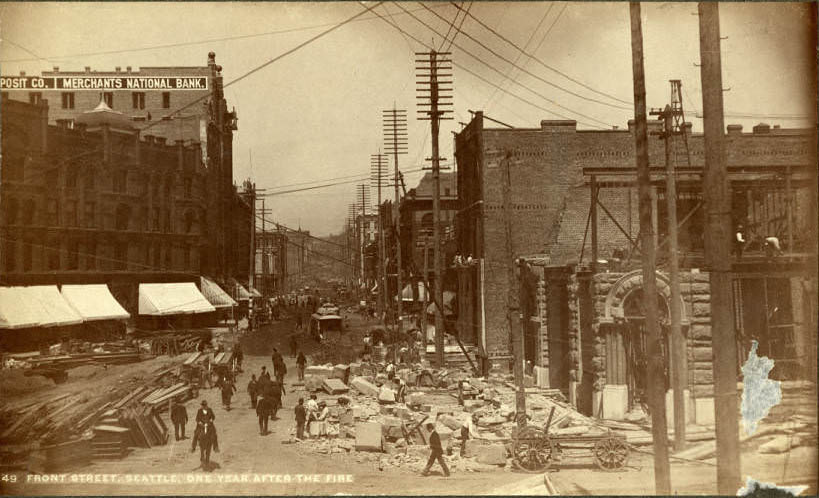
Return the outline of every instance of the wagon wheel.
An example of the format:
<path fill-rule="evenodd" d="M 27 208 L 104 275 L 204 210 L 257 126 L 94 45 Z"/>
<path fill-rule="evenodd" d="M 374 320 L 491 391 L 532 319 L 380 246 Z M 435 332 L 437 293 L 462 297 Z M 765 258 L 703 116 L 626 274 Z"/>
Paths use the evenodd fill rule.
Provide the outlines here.
<path fill-rule="evenodd" d="M 605 437 L 595 443 L 594 450 L 594 457 L 597 464 L 601 469 L 608 471 L 616 470 L 625 466 L 629 455 L 629 449 L 625 442 L 621 439 L 613 437 Z"/>
<path fill-rule="evenodd" d="M 516 467 L 525 472 L 532 473 L 539 473 L 548 469 L 552 462 L 555 454 L 554 445 L 548 436 L 544 434 L 541 430 L 534 427 L 526 427 L 521 430 L 516 439 L 513 451 L 513 462 Z"/>

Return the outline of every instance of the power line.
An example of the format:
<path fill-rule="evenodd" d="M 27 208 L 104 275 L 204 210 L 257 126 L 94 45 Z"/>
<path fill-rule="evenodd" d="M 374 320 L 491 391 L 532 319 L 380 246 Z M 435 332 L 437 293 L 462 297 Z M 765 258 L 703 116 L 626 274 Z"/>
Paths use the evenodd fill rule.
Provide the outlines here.
<path fill-rule="evenodd" d="M 259 194 L 259 197 L 267 197 L 311 190 L 330 187 L 347 184 L 355 183 L 369 178 L 369 174 L 365 176 L 358 176 L 357 178 L 319 185 L 312 186 L 273 192 L 266 192 L 262 194 Z M 406 170 L 405 173 L 417 172 L 422 171 L 423 168 L 415 168 L 417 169 Z"/>
<path fill-rule="evenodd" d="M 110 50 L 95 52 L 89 52 L 51 56 L 46 58 L 42 57 L 14 42 L 5 38 L 2 40 L 13 44 L 34 56 L 33 58 L 0 59 L 0 62 L 28 62 L 42 60 L 50 60 L 67 59 L 75 57 L 84 57 L 146 51 L 204 44 L 208 43 L 228 41 L 253 38 L 266 36 L 311 30 L 334 25 L 336 23 L 325 23 L 321 24 L 276 30 L 252 34 L 230 36 L 193 41 L 179 42 L 135 48 Z M 377 19 L 377 16 L 369 16 L 357 19 L 353 22 L 367 21 Z M 442 8 L 447 6 L 442 2 L 432 8 Z M 415 12 L 423 10 L 419 8 L 412 11 Z M 398 13 L 395 15 L 404 15 Z"/>
<path fill-rule="evenodd" d="M 461 20 L 456 32 L 453 36 L 448 45 L 444 51 L 445 52 L 449 51 L 454 41 L 457 36 L 461 31 L 463 25 L 466 19 L 465 15 Z M 467 13 L 469 12 L 474 4 L 474 0 L 472 0 L 467 7 Z"/>
<path fill-rule="evenodd" d="M 495 56 L 516 68 L 522 72 L 544 83 L 576 97 L 588 101 L 620 109 L 630 109 L 627 107 L 613 104 L 582 95 L 554 83 L 528 70 L 505 57 L 468 33 L 463 29 L 462 34 Z M 481 23 L 481 25 L 492 31 L 497 36 L 511 44 L 515 48 L 522 52 L 523 50 L 515 44 L 487 26 Z M 427 10 L 440 19 L 446 20 L 436 12 L 424 6 Z M 539 60 L 524 52 L 524 55 L 535 60 Z M 469 16 L 477 20 L 473 14 Z M 588 116 L 585 116 L 590 119 L 594 119 Z M 411 17 L 416 18 L 411 13 Z M 428 24 L 428 28 L 432 29 Z M 550 66 L 546 66 L 553 70 Z"/>
<path fill-rule="evenodd" d="M 525 45 L 524 44 L 524 49 L 528 49 L 529 45 L 545 20 L 548 16 L 552 9 L 555 3 L 549 3 L 547 8 L 544 14 L 538 23 L 535 28 L 531 33 Z M 486 108 L 488 104 L 492 101 L 497 93 L 497 89 L 495 89 L 487 100 L 483 107 Z M 517 55 L 515 61 L 517 64 L 523 54 L 522 52 Z M 511 76 L 511 71 L 507 78 L 501 83 L 502 87 Z"/>
<path fill-rule="evenodd" d="M 457 22 L 461 12 L 460 10 L 456 10 L 454 19 L 449 23 L 449 27 L 446 34 L 443 39 L 440 46 L 439 51 L 443 51 L 444 45 L 446 45 L 449 35 L 452 29 Z"/>
<path fill-rule="evenodd" d="M 242 80 L 268 66 L 295 52 L 313 42 L 349 23 L 366 13 L 371 11 L 383 3 L 383 1 L 373 5 L 345 20 L 332 26 L 331 28 L 327 29 L 266 62 L 223 85 L 223 89 L 228 87 Z M 207 93 L 170 113 L 165 116 L 167 117 L 172 116 L 212 96 Z M 163 121 L 156 121 L 141 130 L 144 131 L 162 122 Z"/>
<path fill-rule="evenodd" d="M 492 82 L 460 64 L 453 61 L 454 66 L 480 80 L 523 102 L 548 113 L 568 120 L 573 119 L 554 111 L 546 108 L 534 103 L 507 90 Z M 412 35 L 408 33 L 399 26 L 381 16 L 381 19 L 399 31 L 407 35 L 421 45 L 431 50 L 435 48 Z M 553 104 L 559 107 L 563 107 L 553 101 L 542 95 L 517 82 L 514 83 L 524 88 Z M 496 72 L 504 76 L 500 71 L 483 61 L 479 58 L 464 50 L 465 53 Z M 604 127 L 577 120 L 577 122 L 593 128 L 604 129 L 608 129 L 608 125 Z M 463 48 L 456 45 L 457 48 L 463 50 Z"/>

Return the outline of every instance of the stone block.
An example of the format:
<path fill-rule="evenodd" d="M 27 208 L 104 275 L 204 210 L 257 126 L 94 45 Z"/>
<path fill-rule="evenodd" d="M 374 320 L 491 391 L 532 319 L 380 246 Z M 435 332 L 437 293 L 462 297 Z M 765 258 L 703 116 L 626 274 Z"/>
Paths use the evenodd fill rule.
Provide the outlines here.
<path fill-rule="evenodd" d="M 603 389 L 602 398 L 602 418 L 612 420 L 622 420 L 628 409 L 628 387 L 625 385 L 606 385 Z"/>
<path fill-rule="evenodd" d="M 392 440 L 396 440 L 403 437 L 402 422 L 399 418 L 395 417 L 383 417 L 382 422 L 382 435 L 386 438 Z"/>
<path fill-rule="evenodd" d="M 702 303 L 695 302 L 693 305 L 693 315 L 699 317 L 711 316 L 711 308 L 710 303 Z"/>
<path fill-rule="evenodd" d="M 419 406 L 425 403 L 426 399 L 425 395 L 422 393 L 410 393 L 407 397 L 407 405 L 412 406 Z"/>
<path fill-rule="evenodd" d="M 452 430 L 460 430 L 460 427 L 464 424 L 460 420 L 450 415 L 441 415 L 438 419 L 438 423 L 442 424 Z"/>
<path fill-rule="evenodd" d="M 332 377 L 336 379 L 348 379 L 351 373 L 351 370 L 349 365 L 340 364 L 333 367 Z"/>
<path fill-rule="evenodd" d="M 382 386 L 378 393 L 378 399 L 379 403 L 385 403 L 383 404 L 391 403 L 395 403 L 396 399 L 395 398 L 395 391 L 388 387 Z"/>
<path fill-rule="evenodd" d="M 336 378 L 330 378 L 328 379 L 324 379 L 322 387 L 326 393 L 333 395 L 345 393 L 349 391 L 348 386 L 343 383 L 340 379 Z"/>
<path fill-rule="evenodd" d="M 478 447 L 476 461 L 483 464 L 492 465 L 506 465 L 506 455 L 507 451 L 505 446 L 502 444 L 492 444 Z"/>
<path fill-rule="evenodd" d="M 316 365 L 318 366 L 310 366 L 306 367 L 305 372 L 305 376 L 315 376 L 325 378 L 332 377 L 333 368 L 328 366 Z"/>
<path fill-rule="evenodd" d="M 388 416 L 394 415 L 395 411 L 395 407 L 383 405 L 379 407 L 379 413 L 382 415 L 390 415 Z"/>
<path fill-rule="evenodd" d="M 713 374 L 712 370 L 708 369 L 695 369 L 693 372 L 693 376 L 695 384 L 713 384 Z"/>
<path fill-rule="evenodd" d="M 350 426 L 354 425 L 355 417 L 353 410 L 348 410 L 339 414 L 339 424 L 343 426 Z"/>
<path fill-rule="evenodd" d="M 710 397 L 708 398 L 699 398 L 695 399 L 695 419 L 697 425 L 714 425 L 715 420 L 714 405 L 714 398 Z"/>
<path fill-rule="evenodd" d="M 478 441 L 474 439 L 467 439 L 464 444 L 464 457 L 468 458 L 472 458 L 477 456 L 479 450 L 483 445 Z"/>
<path fill-rule="evenodd" d="M 464 412 L 473 412 L 485 406 L 485 402 L 482 400 L 464 400 Z"/>
<path fill-rule="evenodd" d="M 307 376 L 304 381 L 304 385 L 305 389 L 309 392 L 315 392 L 320 390 L 323 388 L 323 384 L 324 378 L 316 376 Z"/>
<path fill-rule="evenodd" d="M 376 422 L 361 422 L 356 425 L 356 436 L 355 449 L 358 451 L 374 451 L 381 452 L 383 448 L 382 427 L 380 423 Z"/>
<path fill-rule="evenodd" d="M 711 326 L 708 324 L 693 324 L 690 329 L 690 333 L 689 334 L 692 339 L 711 339 L 712 335 Z"/>
<path fill-rule="evenodd" d="M 420 410 L 423 412 L 427 413 L 431 413 L 433 408 L 431 404 L 424 404 L 420 406 Z"/>
<path fill-rule="evenodd" d="M 362 377 L 356 377 L 349 383 L 355 390 L 364 395 L 370 396 L 377 397 L 379 393 L 379 389 L 372 383 Z"/>
<path fill-rule="evenodd" d="M 707 362 L 713 360 L 713 351 L 711 347 L 693 347 L 693 357 L 694 361 L 703 362 Z"/>
<path fill-rule="evenodd" d="M 549 378 L 549 371 L 548 367 L 534 366 L 534 371 L 535 385 L 542 388 L 546 388 L 550 387 Z"/>
<path fill-rule="evenodd" d="M 412 412 L 405 406 L 399 406 L 395 407 L 395 415 L 402 419 L 407 420 L 412 418 Z"/>
<path fill-rule="evenodd" d="M 349 368 L 350 366 L 350 375 L 353 376 L 361 375 L 362 371 L 361 364 L 359 363 L 350 363 Z"/>

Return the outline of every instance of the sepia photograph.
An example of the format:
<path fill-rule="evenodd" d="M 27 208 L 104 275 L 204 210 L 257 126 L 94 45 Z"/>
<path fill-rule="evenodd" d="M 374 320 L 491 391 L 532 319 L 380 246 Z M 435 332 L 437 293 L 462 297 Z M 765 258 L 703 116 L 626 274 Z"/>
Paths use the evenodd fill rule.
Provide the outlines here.
<path fill-rule="evenodd" d="M 819 184 L 817 101 L 817 2 L 651 1 L 339 1 L 0 2 L 0 496 L 328 495 L 670 495 L 797 496 L 818 494 Z"/>

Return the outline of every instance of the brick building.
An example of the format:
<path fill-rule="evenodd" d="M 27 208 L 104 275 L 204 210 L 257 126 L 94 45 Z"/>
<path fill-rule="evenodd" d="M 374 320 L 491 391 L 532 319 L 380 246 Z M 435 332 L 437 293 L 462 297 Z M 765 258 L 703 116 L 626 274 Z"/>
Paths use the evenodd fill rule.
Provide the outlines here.
<path fill-rule="evenodd" d="M 523 313 L 530 317 L 525 335 L 525 358 L 542 368 L 543 384 L 564 390 L 572 402 L 585 412 L 616 419 L 641 402 L 646 380 L 641 370 L 645 358 L 639 249 L 635 248 L 638 229 L 633 123 L 626 130 L 580 131 L 572 121 L 543 121 L 540 129 L 485 129 L 481 113 L 456 138 L 463 213 L 458 219 L 459 247 L 480 257 L 480 266 L 459 270 L 461 333 L 471 330 L 489 359 L 503 359 L 511 350 L 505 310 L 508 291 L 506 241 L 503 213 L 503 168 L 509 167 L 514 257 L 525 257 Z M 748 134 L 736 125 L 727 126 L 727 159 L 732 191 L 734 224 L 744 226 L 745 252 L 733 262 L 735 318 L 740 356 L 746 357 L 752 340 L 759 341 L 759 354 L 775 358 L 778 366 L 772 374 L 782 379 L 815 377 L 815 355 L 799 353 L 816 349 L 816 130 L 757 126 Z M 681 145 L 674 149 L 678 175 L 678 217 L 684 329 L 688 338 L 687 376 L 692 409 L 687 412 L 703 423 L 713 418 L 713 401 L 709 277 L 703 254 L 702 170 L 704 161 L 702 136 L 686 129 L 691 158 Z M 658 252 L 658 288 L 661 298 L 661 313 L 667 326 L 669 288 L 665 268 L 667 260 L 662 140 L 651 139 L 649 146 Z M 778 236 L 783 250 L 773 256 L 762 249 L 767 236 Z"/>
<path fill-rule="evenodd" d="M 166 137 L 141 133 L 127 115 L 109 108 L 102 99 L 95 108 L 78 115 L 70 122 L 49 123 L 50 107 L 45 99 L 32 104 L 8 98 L 4 92 L 2 103 L 2 182 L 0 186 L 0 264 L 3 270 L 0 279 L 2 285 L 77 284 L 105 283 L 133 316 L 137 313 L 139 284 L 151 282 L 200 282 L 200 276 L 212 277 L 224 286 L 231 278 L 247 280 L 250 248 L 250 206 L 222 176 L 231 164 L 228 156 L 212 158 L 207 168 L 200 142 L 179 140 L 169 143 Z M 233 127 L 229 122 L 226 129 L 210 124 L 211 144 L 230 139 Z M 220 258 L 207 257 L 225 239 L 231 242 L 225 249 L 230 265 L 225 267 Z M 228 193 L 228 206 L 224 211 L 211 193 L 217 189 Z M 227 237 L 214 221 L 223 217 Z"/>
<path fill-rule="evenodd" d="M 145 67 L 133 72 L 129 66 L 123 72 L 119 66 L 113 71 L 92 71 L 89 66 L 82 71 L 61 71 L 58 67 L 41 73 L 40 78 L 53 82 L 54 88 L 33 88 L 23 72 L 17 79 L 25 83 L 26 88 L 3 88 L 3 96 L 10 100 L 34 104 L 48 102 L 48 124 L 71 130 L 88 111 L 95 109 L 101 100 L 116 113 L 118 122 L 126 123 L 149 143 L 156 137 L 159 142 L 170 144 L 196 144 L 201 148 L 200 161 L 206 168 L 205 188 L 209 195 L 205 197 L 208 203 L 202 228 L 210 250 L 203 252 L 201 265 L 206 273 L 222 279 L 241 273 L 238 267 L 244 264 L 244 274 L 247 279 L 247 258 L 235 258 L 237 235 L 233 218 L 243 216 L 244 209 L 237 203 L 233 179 L 232 156 L 233 133 L 236 129 L 236 112 L 229 110 L 223 92 L 222 68 L 215 62 L 215 54 L 210 52 L 206 67 Z"/>

